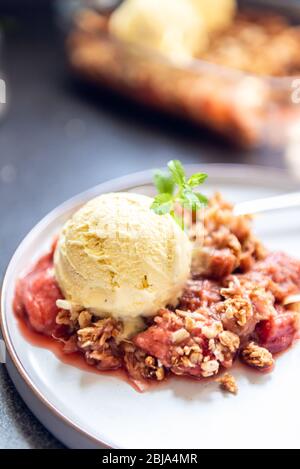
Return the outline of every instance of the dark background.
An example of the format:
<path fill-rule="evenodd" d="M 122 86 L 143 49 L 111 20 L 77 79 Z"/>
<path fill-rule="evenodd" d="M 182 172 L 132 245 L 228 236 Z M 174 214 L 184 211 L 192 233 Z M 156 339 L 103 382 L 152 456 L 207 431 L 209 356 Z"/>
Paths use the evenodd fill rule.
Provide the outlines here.
<path fill-rule="evenodd" d="M 0 0 L 0 20 L 4 34 L 1 51 L 0 77 L 6 80 L 8 96 L 8 111 L 0 121 L 0 276 L 4 274 L 4 269 L 18 244 L 35 223 L 50 210 L 71 196 L 96 184 L 114 177 L 148 168 L 164 166 L 170 158 L 179 158 L 185 163 L 214 163 L 223 162 L 283 166 L 283 161 L 280 151 L 261 149 L 245 152 L 234 149 L 206 132 L 177 120 L 164 118 L 155 113 L 143 110 L 125 100 L 112 95 L 105 90 L 99 91 L 88 89 L 75 82 L 67 70 L 64 54 L 64 33 L 53 7 L 55 2 L 18 0 L 13 2 Z M 0 448 L 53 448 L 61 446 L 36 420 L 27 409 L 15 391 L 4 368 L 0 366 Z"/>

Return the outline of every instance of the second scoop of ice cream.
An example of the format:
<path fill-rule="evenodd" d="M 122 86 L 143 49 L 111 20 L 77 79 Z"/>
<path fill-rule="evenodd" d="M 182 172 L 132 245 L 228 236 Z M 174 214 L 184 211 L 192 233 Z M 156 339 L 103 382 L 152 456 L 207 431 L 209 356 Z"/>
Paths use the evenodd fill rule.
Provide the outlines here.
<path fill-rule="evenodd" d="M 126 41 L 158 51 L 177 61 L 186 61 L 202 53 L 208 46 L 211 34 L 229 26 L 233 19 L 236 9 L 236 0 L 124 0 L 110 17 L 109 24 L 110 32 L 119 39 Z"/>
<path fill-rule="evenodd" d="M 191 246 L 187 236 L 170 215 L 158 215 L 150 210 L 152 199 L 146 196 L 129 193 L 111 193 L 97 197 L 89 202 L 73 215 L 63 228 L 55 253 L 55 272 L 59 285 L 67 300 L 82 307 L 92 309 L 94 313 L 100 316 L 110 315 L 122 319 L 154 315 L 158 309 L 170 303 L 174 303 L 181 293 L 190 271 L 191 255 Z"/>

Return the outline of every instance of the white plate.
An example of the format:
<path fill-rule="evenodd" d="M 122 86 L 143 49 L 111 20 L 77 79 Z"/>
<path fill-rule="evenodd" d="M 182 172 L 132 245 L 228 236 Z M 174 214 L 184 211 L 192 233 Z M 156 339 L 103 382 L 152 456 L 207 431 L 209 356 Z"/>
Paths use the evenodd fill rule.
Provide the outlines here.
<path fill-rule="evenodd" d="M 51 351 L 31 345 L 24 339 L 19 330 L 11 307 L 16 279 L 23 269 L 49 247 L 52 237 L 73 211 L 90 198 L 102 192 L 122 190 L 131 190 L 150 193 L 151 172 L 133 175 L 103 184 L 76 197 L 53 211 L 30 232 L 18 248 L 10 263 L 4 280 L 2 294 L 2 329 L 8 351 L 7 369 L 16 386 L 26 403 L 49 430 L 69 447 L 78 448 L 97 448 L 107 446 L 118 448 L 259 448 L 300 447 L 299 425 L 300 417 L 299 397 L 300 393 L 300 343 L 278 358 L 273 374 L 259 375 L 238 366 L 232 372 L 238 379 L 240 391 L 237 397 L 222 394 L 214 382 L 202 383 L 180 380 L 171 380 L 143 394 L 138 393 L 129 385 L 116 377 L 90 373 L 62 363 Z M 240 201 L 277 194 L 298 189 L 298 184 L 282 171 L 243 166 L 195 165 L 188 168 L 188 173 L 203 169 L 210 174 L 205 191 L 221 190 L 231 201 Z M 300 257 L 299 231 L 300 227 L 300 209 L 259 216 L 256 221 L 256 232 L 270 248 L 285 250 L 295 256 Z"/>

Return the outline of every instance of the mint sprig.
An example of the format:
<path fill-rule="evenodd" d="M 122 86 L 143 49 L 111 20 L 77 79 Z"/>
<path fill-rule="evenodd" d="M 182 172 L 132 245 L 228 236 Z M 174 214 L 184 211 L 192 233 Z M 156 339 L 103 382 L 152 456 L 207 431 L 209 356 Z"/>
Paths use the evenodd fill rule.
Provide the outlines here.
<path fill-rule="evenodd" d="M 153 181 L 154 179 L 154 184 L 159 194 L 167 193 L 168 194 L 173 194 L 175 189 L 175 183 L 173 178 L 172 175 L 167 173 L 160 170 L 157 170 L 154 174 Z"/>
<path fill-rule="evenodd" d="M 208 176 L 204 173 L 195 173 L 188 179 L 187 179 L 184 168 L 179 160 L 172 160 L 167 164 L 169 172 L 164 172 L 160 170 L 157 170 L 154 175 L 154 184 L 158 192 L 150 208 L 156 213 L 160 215 L 169 213 L 177 220 L 175 209 L 175 205 L 179 205 L 186 209 L 195 211 L 208 204 L 208 199 L 201 193 L 195 190 L 195 188 L 204 183 Z"/>

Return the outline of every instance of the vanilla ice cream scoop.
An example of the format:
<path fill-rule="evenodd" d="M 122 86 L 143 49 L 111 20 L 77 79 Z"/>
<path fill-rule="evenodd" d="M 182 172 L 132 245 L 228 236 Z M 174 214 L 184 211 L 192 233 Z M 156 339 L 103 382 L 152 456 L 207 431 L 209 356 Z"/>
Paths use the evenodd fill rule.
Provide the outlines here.
<path fill-rule="evenodd" d="M 233 20 L 235 14 L 237 9 L 237 4 L 236 0 L 186 0 L 193 4 L 198 14 L 202 19 L 209 33 L 217 31 L 224 29 L 230 25 Z"/>
<path fill-rule="evenodd" d="M 168 304 L 174 304 L 181 293 L 190 271 L 191 257 L 191 245 L 187 236 L 170 215 L 157 215 L 150 208 L 153 198 L 131 193 L 108 193 L 95 198 L 82 207 L 64 226 L 59 238 L 54 258 L 55 274 L 61 289 L 67 300 L 76 305 L 91 309 L 97 315 L 102 316 L 109 315 L 122 319 L 153 315 L 162 307 Z"/>
<path fill-rule="evenodd" d="M 150 48 L 155 49 L 176 61 L 187 61 L 205 51 L 209 44 L 210 34 L 228 27 L 233 20 L 236 9 L 236 0 L 125 0 L 112 14 L 109 21 L 110 32 L 117 38 Z"/>
<path fill-rule="evenodd" d="M 119 39 L 127 41 L 153 49 L 157 50 L 175 60 L 186 60 L 205 49 L 207 45 L 208 40 L 202 17 L 197 12 L 190 0 L 126 0 L 116 10 L 111 16 L 109 23 L 110 31 Z"/>

